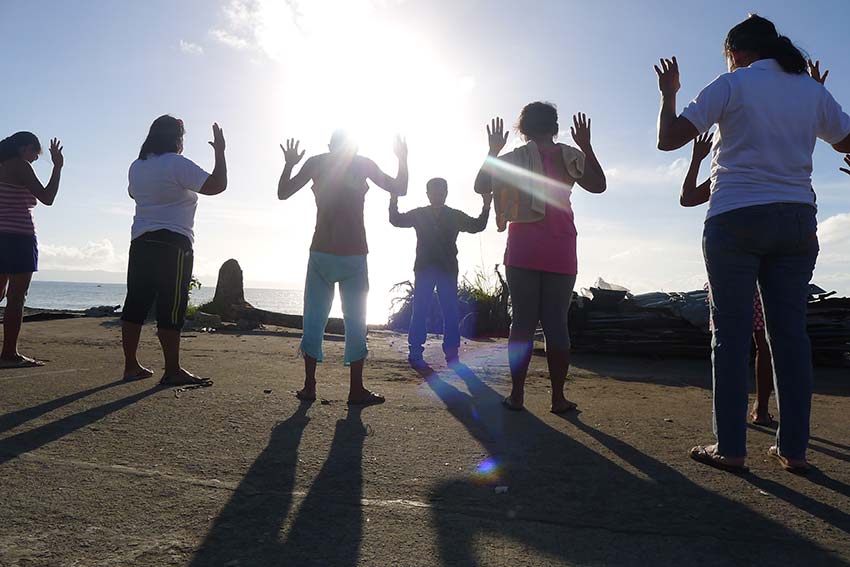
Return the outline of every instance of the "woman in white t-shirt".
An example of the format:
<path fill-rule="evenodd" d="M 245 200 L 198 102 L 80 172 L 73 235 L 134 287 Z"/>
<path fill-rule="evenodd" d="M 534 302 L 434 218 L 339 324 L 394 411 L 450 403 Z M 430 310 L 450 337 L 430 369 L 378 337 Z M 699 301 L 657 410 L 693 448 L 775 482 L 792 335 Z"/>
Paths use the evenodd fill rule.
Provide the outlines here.
<path fill-rule="evenodd" d="M 806 459 L 812 391 L 811 347 L 806 330 L 807 293 L 818 253 L 815 195 L 811 185 L 812 154 L 818 137 L 842 152 L 850 152 L 850 119 L 824 86 L 807 74 L 806 59 L 787 37 L 780 36 L 770 21 L 754 15 L 731 29 L 724 44 L 729 70 L 703 89 L 680 116 L 676 112 L 676 94 L 680 86 L 677 59 L 663 60 L 657 70 L 662 101 L 657 147 L 666 151 L 680 148 L 717 123 L 712 152 L 711 192 L 702 245 L 711 288 L 711 308 L 715 326 L 713 336 L 714 423 L 717 444 L 693 447 L 689 456 L 700 462 L 736 472 L 745 469 L 748 398 L 747 379 L 753 316 L 753 298 L 758 284 L 762 296 L 769 339 L 773 355 L 774 372 L 781 423 L 777 433 L 777 443 L 767 453 L 789 471 L 807 470 Z"/>
<path fill-rule="evenodd" d="M 122 312 L 122 339 L 125 358 L 124 380 L 145 379 L 153 373 L 138 362 L 137 353 L 142 325 L 155 302 L 158 334 L 165 361 L 165 368 L 160 385 L 212 385 L 212 381 L 197 377 L 182 368 L 179 361 L 180 334 L 185 318 L 193 262 L 194 218 L 199 194 L 216 195 L 226 190 L 227 177 L 223 131 L 213 123 L 213 141 L 209 142 L 215 152 L 215 165 L 211 175 L 182 155 L 184 131 L 183 121 L 165 114 L 154 121 L 140 151 L 139 158 L 130 166 L 128 193 L 137 206 L 132 227 L 127 278 L 127 295 Z"/>

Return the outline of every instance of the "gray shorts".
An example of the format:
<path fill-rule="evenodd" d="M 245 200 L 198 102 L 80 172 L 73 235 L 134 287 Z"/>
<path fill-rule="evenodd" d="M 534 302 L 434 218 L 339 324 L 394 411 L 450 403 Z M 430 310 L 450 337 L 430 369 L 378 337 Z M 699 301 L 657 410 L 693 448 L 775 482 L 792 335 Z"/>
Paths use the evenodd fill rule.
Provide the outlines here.
<path fill-rule="evenodd" d="M 506 266 L 506 273 L 512 308 L 512 320 L 509 340 L 513 342 L 532 342 L 538 323 L 542 323 L 547 349 L 554 351 L 570 350 L 570 340 L 568 326 L 568 313 L 576 280 L 576 275 L 563 274 Z"/>

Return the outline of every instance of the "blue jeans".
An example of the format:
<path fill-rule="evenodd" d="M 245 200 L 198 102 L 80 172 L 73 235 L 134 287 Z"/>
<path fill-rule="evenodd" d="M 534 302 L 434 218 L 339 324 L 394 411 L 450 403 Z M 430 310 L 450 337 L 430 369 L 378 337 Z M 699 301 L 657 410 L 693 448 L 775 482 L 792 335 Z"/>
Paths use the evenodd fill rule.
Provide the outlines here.
<path fill-rule="evenodd" d="M 436 288 L 444 323 L 443 350 L 447 357 L 457 357 L 460 341 L 458 314 L 457 283 L 458 274 L 431 269 L 415 271 L 415 277 L 413 311 L 409 327 L 408 341 L 409 345 L 409 358 L 413 360 L 421 359 L 424 349 L 427 332 L 426 322 L 432 299 Z"/>
<path fill-rule="evenodd" d="M 714 430 L 718 443 L 718 453 L 729 458 L 746 456 L 746 425 L 748 405 L 748 378 L 753 316 L 753 299 L 757 283 L 761 291 L 767 332 L 773 358 L 775 388 L 781 421 L 777 434 L 777 444 L 782 455 L 792 459 L 804 459 L 808 442 L 813 378 L 810 341 L 806 329 L 807 303 L 809 287 L 819 250 L 815 209 L 808 204 L 772 204 L 738 209 L 707 219 L 704 230 L 703 248 L 711 292 L 711 307 L 714 323 L 712 346 L 714 407 L 713 412 Z"/>
<path fill-rule="evenodd" d="M 366 316 L 367 298 L 369 289 L 367 259 L 366 255 L 354 256 L 340 256 L 319 252 L 311 251 L 308 264 L 304 296 L 303 332 L 301 346 L 302 353 L 319 361 L 323 360 L 322 342 L 334 296 L 335 284 L 339 284 L 345 331 L 345 348 L 344 361 L 346 365 L 364 359 L 368 354 Z"/>

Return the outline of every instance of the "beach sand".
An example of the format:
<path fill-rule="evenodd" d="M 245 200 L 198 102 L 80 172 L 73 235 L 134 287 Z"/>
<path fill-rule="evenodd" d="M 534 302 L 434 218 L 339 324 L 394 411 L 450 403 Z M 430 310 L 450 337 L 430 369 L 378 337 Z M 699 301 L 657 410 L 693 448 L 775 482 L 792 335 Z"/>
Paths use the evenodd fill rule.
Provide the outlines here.
<path fill-rule="evenodd" d="M 405 365 L 406 337 L 385 331 L 371 333 L 366 385 L 387 396 L 387 404 L 354 412 L 346 407 L 347 371 L 341 364 L 342 342 L 326 341 L 326 362 L 319 367 L 319 402 L 302 406 L 292 395 L 303 379 L 296 332 L 272 328 L 246 334 L 184 333 L 183 366 L 216 382 L 212 388 L 180 392 L 156 387 L 156 380 L 121 383 L 120 327 L 114 318 L 25 323 L 21 352 L 50 360 L 44 368 L 0 371 L 0 565 L 264 566 L 269 565 L 736 565 L 765 564 L 850 565 L 850 381 L 847 370 L 818 369 L 810 459 L 819 470 L 804 478 L 785 473 L 763 456 L 773 435 L 762 427 L 749 429 L 750 474 L 737 476 L 702 466 L 686 458 L 692 444 L 711 442 L 709 362 L 703 361 L 577 355 L 568 392 L 582 412 L 566 419 L 549 413 L 544 357 L 535 356 L 527 387 L 527 413 L 505 412 L 499 403 L 510 387 L 503 341 L 464 342 L 464 357 L 472 371 L 461 376 L 443 370 L 427 384 Z M 162 364 L 153 328 L 144 328 L 141 361 L 161 372 Z M 426 354 L 438 362 L 439 341 L 433 337 Z"/>

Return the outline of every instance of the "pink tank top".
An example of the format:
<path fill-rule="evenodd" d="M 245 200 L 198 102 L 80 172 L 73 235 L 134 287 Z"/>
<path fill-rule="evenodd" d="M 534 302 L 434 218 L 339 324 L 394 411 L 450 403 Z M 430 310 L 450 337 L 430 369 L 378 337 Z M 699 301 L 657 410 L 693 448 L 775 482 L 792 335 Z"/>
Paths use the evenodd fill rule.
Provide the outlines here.
<path fill-rule="evenodd" d="M 530 223 L 511 222 L 508 227 L 508 236 L 504 262 L 506 266 L 572 275 L 577 274 L 577 234 L 570 200 L 572 179 L 558 178 L 555 159 L 561 159 L 561 149 L 557 146 L 549 150 L 541 150 L 543 171 L 546 176 L 564 182 L 565 186 L 547 186 L 547 194 L 545 215 L 542 220 Z"/>
<path fill-rule="evenodd" d="M 24 187 L 0 182 L 0 233 L 8 233 L 34 235 L 35 229 L 32 212 L 33 208 L 37 205 L 37 199 Z"/>

